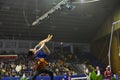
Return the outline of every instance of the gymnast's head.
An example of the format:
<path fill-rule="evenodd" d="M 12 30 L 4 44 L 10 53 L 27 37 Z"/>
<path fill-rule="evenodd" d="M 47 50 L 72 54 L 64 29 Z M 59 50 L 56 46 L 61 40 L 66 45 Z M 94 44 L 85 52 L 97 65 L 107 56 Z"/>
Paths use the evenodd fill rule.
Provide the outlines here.
<path fill-rule="evenodd" d="M 28 54 L 28 56 L 30 56 L 34 55 L 35 51 L 34 49 L 29 49 Z"/>

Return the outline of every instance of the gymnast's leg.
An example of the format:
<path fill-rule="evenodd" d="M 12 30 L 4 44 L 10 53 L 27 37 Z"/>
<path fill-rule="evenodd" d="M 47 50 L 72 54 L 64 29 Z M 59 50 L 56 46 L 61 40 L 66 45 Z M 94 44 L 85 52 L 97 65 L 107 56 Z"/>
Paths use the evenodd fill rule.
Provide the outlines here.
<path fill-rule="evenodd" d="M 32 80 L 36 80 L 36 77 L 40 74 L 40 70 L 39 72 L 37 69 L 33 75 Z"/>
<path fill-rule="evenodd" d="M 50 80 L 54 80 L 53 72 L 45 69 L 46 70 L 44 70 L 40 72 L 45 73 L 48 74 L 50 76 Z"/>

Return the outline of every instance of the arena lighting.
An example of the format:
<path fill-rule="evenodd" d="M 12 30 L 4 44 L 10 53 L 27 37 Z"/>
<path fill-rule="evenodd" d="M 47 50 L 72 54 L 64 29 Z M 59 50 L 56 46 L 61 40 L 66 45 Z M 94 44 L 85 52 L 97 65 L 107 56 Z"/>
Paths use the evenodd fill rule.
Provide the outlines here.
<path fill-rule="evenodd" d="M 55 6 L 43 15 L 36 20 L 32 23 L 32 26 L 34 26 L 40 22 L 38 21 L 41 21 L 46 18 L 47 18 L 49 14 L 51 14 L 56 11 L 56 10 L 61 9 L 61 5 L 64 5 L 68 3 L 70 1 L 68 0 L 63 0 Z"/>
<path fill-rule="evenodd" d="M 78 0 L 80 1 L 76 0 L 63 0 L 60 2 L 55 6 L 47 12 L 37 19 L 32 23 L 32 26 L 34 26 L 44 19 L 48 17 L 50 17 L 48 16 L 57 10 L 62 9 L 61 5 L 66 5 L 66 7 L 70 10 L 72 10 L 76 7 L 71 4 L 72 3 L 87 3 L 99 1 L 100 0 Z"/>
<path fill-rule="evenodd" d="M 111 32 L 109 45 L 108 54 L 108 60 L 110 68 L 110 72 L 111 70 L 111 47 L 113 35 L 114 30 L 114 26 L 115 24 L 119 24 L 120 22 L 120 20 L 113 22 L 112 25 Z M 120 53 L 119 54 L 120 56 Z"/>
<path fill-rule="evenodd" d="M 100 1 L 101 0 L 76 0 L 78 1 L 76 1 L 72 2 L 77 4 L 78 3 L 88 3 Z"/>

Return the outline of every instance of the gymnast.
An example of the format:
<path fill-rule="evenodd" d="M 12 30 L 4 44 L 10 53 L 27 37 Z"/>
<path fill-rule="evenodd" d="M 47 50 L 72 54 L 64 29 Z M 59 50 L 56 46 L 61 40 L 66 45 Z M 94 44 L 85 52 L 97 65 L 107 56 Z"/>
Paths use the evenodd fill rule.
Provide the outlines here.
<path fill-rule="evenodd" d="M 35 72 L 33 75 L 32 80 L 36 80 L 36 78 L 39 74 L 44 73 L 49 75 L 51 80 L 53 80 L 53 72 L 46 69 L 46 67 L 48 64 L 48 63 L 45 59 L 50 53 L 50 51 L 46 45 L 44 44 L 50 41 L 52 38 L 54 36 L 49 34 L 47 38 L 39 42 L 33 49 L 29 49 L 29 55 L 34 55 L 36 59 L 35 66 L 34 64 Z"/>

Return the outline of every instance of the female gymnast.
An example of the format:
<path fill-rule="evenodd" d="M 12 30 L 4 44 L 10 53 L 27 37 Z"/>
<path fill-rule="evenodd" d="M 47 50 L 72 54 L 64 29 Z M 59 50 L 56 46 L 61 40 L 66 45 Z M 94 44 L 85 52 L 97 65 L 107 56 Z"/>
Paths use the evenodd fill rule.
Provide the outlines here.
<path fill-rule="evenodd" d="M 49 34 L 47 38 L 39 42 L 34 48 L 29 50 L 29 55 L 34 55 L 36 59 L 35 66 L 35 74 L 34 72 L 32 80 L 36 80 L 36 78 L 39 74 L 44 73 L 49 75 L 51 80 L 53 80 L 54 76 L 53 78 L 53 72 L 50 71 L 46 69 L 46 67 L 48 64 L 48 63 L 45 59 L 50 53 L 50 51 L 46 45 L 44 44 L 48 42 L 52 39 L 53 36 Z"/>

